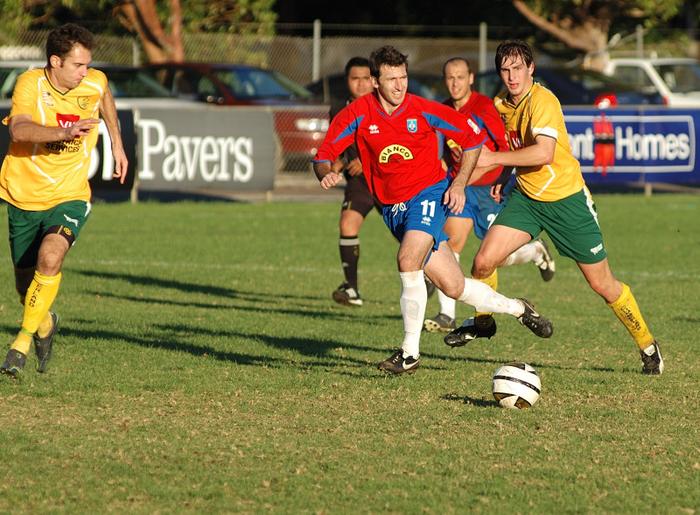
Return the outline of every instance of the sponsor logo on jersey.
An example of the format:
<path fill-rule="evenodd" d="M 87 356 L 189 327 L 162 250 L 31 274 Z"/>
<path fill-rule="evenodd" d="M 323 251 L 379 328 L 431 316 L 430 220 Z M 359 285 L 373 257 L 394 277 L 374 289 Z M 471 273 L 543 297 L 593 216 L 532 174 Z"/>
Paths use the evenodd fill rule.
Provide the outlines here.
<path fill-rule="evenodd" d="M 523 146 L 522 140 L 517 130 L 508 130 L 507 135 L 509 142 L 511 150 L 516 150 L 522 148 Z"/>
<path fill-rule="evenodd" d="M 406 120 L 406 124 L 408 132 L 412 133 L 416 133 L 418 129 L 417 119 L 410 118 Z"/>
<path fill-rule="evenodd" d="M 401 145 L 397 144 L 387 145 L 380 153 L 379 156 L 379 162 L 383 164 L 388 163 L 392 155 L 397 154 L 405 160 L 412 160 L 413 158 L 412 152 L 407 148 Z"/>
<path fill-rule="evenodd" d="M 379 129 L 377 125 L 375 124 L 373 124 L 369 126 L 369 130 L 370 134 L 379 134 Z"/>
<path fill-rule="evenodd" d="M 80 109 L 84 110 L 88 108 L 90 98 L 85 96 L 82 96 L 77 98 L 77 103 Z"/>
<path fill-rule="evenodd" d="M 68 128 L 74 125 L 78 121 L 79 121 L 81 116 L 72 114 L 63 114 L 57 113 L 56 118 L 58 125 L 63 128 Z"/>

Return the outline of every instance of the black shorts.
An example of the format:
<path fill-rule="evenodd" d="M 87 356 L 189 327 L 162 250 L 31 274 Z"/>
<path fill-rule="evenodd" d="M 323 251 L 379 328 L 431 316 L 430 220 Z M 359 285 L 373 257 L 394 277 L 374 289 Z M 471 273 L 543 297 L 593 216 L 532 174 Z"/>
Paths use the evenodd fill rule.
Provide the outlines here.
<path fill-rule="evenodd" d="M 346 186 L 344 194 L 344 200 L 340 211 L 349 210 L 353 210 L 359 213 L 365 218 L 375 205 L 379 208 L 369 190 L 365 179 L 364 175 L 350 176 L 346 174 Z"/>

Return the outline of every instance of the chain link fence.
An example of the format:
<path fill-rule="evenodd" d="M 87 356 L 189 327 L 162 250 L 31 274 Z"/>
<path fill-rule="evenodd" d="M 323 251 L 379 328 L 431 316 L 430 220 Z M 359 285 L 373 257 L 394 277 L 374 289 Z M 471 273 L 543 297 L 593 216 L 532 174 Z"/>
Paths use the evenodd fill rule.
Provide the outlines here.
<path fill-rule="evenodd" d="M 448 58 L 459 55 L 468 58 L 476 70 L 493 67 L 493 58 L 497 44 L 504 39 L 533 37 L 532 27 L 458 26 L 428 27 L 411 26 L 279 24 L 275 36 L 262 36 L 258 34 L 183 33 L 186 61 L 247 64 L 275 70 L 304 85 L 318 78 L 341 72 L 349 58 L 358 55 L 368 56 L 372 50 L 390 43 L 409 55 L 410 71 L 440 75 L 442 65 Z M 617 37 L 611 55 L 652 55 L 698 56 L 698 34 L 694 31 L 663 29 L 647 32 L 640 30 L 636 33 Z M 296 122 L 299 110 L 276 107 L 277 125 L 289 128 L 290 133 L 285 137 L 286 145 L 279 161 L 281 174 L 309 172 L 310 161 L 323 134 L 315 124 L 312 134 L 292 134 L 301 124 Z M 124 65 L 139 65 L 147 61 L 138 39 L 133 36 L 96 35 L 96 45 L 93 55 L 94 62 L 106 62 Z M 19 60 L 45 61 L 44 46 L 48 31 L 25 31 L 11 38 L 7 35 L 0 35 L 0 61 Z M 308 121 L 327 114 L 327 107 L 317 107 L 314 113 L 307 113 Z M 544 64 L 553 59 L 541 53 L 537 61 Z"/>

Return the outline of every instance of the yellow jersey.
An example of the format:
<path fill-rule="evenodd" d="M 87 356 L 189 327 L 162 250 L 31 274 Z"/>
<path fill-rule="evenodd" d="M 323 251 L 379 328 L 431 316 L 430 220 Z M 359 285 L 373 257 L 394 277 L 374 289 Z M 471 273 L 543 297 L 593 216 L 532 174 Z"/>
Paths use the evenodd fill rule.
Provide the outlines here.
<path fill-rule="evenodd" d="M 88 177 L 91 154 L 97 142 L 98 132 L 96 126 L 88 136 L 72 140 L 41 143 L 11 142 L 0 172 L 0 198 L 23 210 L 38 211 L 49 209 L 60 203 L 75 200 L 90 200 L 91 194 Z M 10 114 L 2 122 L 9 125 L 9 119 L 18 115 L 30 115 L 33 122 L 46 127 L 69 126 L 81 119 L 98 118 L 100 103 L 107 87 L 107 79 L 103 72 L 90 68 L 86 76 L 77 87 L 61 94 L 51 83 L 44 69 L 34 69 L 21 74 L 15 86 Z"/>
<path fill-rule="evenodd" d="M 585 184 L 579 163 L 572 153 L 560 103 L 553 93 L 538 83 L 535 83 L 517 105 L 510 100 L 507 93 L 497 96 L 494 103 L 505 124 L 511 150 L 515 150 L 536 144 L 535 139 L 539 134 L 556 139 L 556 146 L 552 163 L 541 166 L 527 167 L 517 167 L 517 182 L 521 191 L 532 199 L 548 202 L 559 200 L 581 191 Z"/>

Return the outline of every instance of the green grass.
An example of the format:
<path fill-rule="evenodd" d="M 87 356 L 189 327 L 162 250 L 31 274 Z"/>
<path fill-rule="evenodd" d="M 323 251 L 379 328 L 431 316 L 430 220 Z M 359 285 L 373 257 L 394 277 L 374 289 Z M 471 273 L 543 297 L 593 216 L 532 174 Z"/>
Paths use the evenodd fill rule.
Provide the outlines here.
<path fill-rule="evenodd" d="M 0 448 L 4 469 L 0 483 L 0 512 L 160 513 L 185 512 L 305 512 L 552 513 L 595 512 L 696 513 L 700 508 L 700 348 L 700 196 L 597 195 L 597 201 L 613 271 L 631 287 L 665 353 L 666 373 L 660 377 L 642 377 L 636 346 L 603 302 L 589 289 L 572 261 L 558 259 L 556 279 L 545 285 L 531 264 L 502 270 L 499 283 L 505 295 L 529 297 L 556 325 L 553 339 L 540 341 L 511 318 L 500 316 L 497 337 L 459 349 L 448 349 L 437 334 L 422 337 L 422 368 L 412 377 L 383 377 L 374 367 L 402 340 L 395 245 L 376 213 L 369 217 L 362 232 L 361 289 L 366 305 L 358 310 L 334 305 L 329 294 L 341 281 L 337 244 L 338 204 L 146 203 L 134 206 L 98 204 L 64 267 L 64 279 L 55 307 L 63 321 L 48 374 L 36 374 L 32 355 L 20 383 L 0 377 Z M 490 381 L 495 368 L 512 359 L 535 365 L 543 381 L 543 396 L 532 409 L 519 412 L 499 408 L 491 398 Z M 21 312 L 15 296 L 7 245 L 0 248 L 0 336 L 8 343 L 18 328 Z M 472 240 L 463 256 L 466 268 L 476 248 Z M 459 306 L 459 316 L 469 316 L 472 308 Z M 427 315 L 438 310 L 433 298 Z M 7 227 L 3 208 L 0 227 Z"/>

